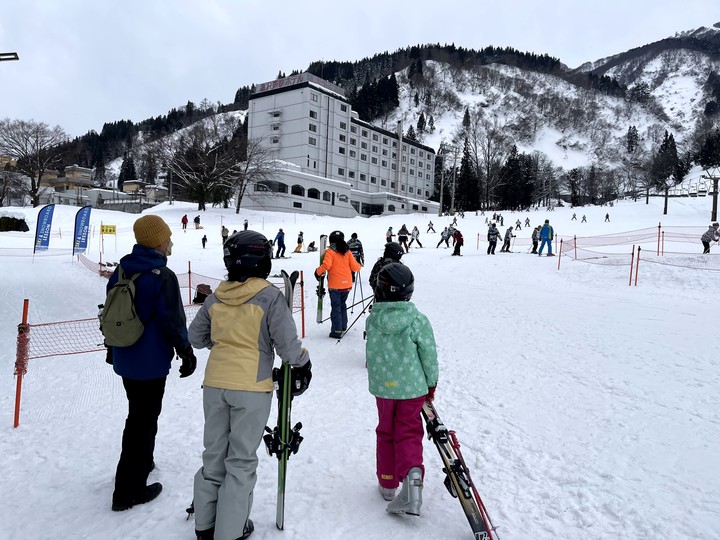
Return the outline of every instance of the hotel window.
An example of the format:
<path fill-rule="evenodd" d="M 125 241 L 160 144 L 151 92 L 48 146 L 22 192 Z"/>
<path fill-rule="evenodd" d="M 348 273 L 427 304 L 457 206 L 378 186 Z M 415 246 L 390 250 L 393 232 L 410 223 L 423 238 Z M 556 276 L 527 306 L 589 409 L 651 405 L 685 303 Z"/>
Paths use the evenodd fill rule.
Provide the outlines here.
<path fill-rule="evenodd" d="M 378 135 L 377 134 L 373 134 L 372 139 L 374 141 L 378 141 L 379 139 Z"/>
<path fill-rule="evenodd" d="M 363 137 L 367 137 L 368 135 L 368 131 L 363 129 L 361 133 L 361 134 Z"/>
<path fill-rule="evenodd" d="M 410 165 L 415 165 L 415 161 L 414 159 L 410 159 Z"/>
<path fill-rule="evenodd" d="M 377 178 L 373 176 L 371 176 L 371 178 L 370 182 L 374 184 L 378 183 L 377 182 Z"/>
<path fill-rule="evenodd" d="M 371 160 L 372 164 L 377 164 L 378 162 L 377 158 L 376 157 L 372 157 Z"/>
<path fill-rule="evenodd" d="M 391 188 L 394 189 L 395 189 L 395 182 L 391 182 Z"/>
<path fill-rule="evenodd" d="M 318 116 L 316 111 L 310 110 L 309 113 L 310 118 L 317 119 L 317 115 Z"/>
<path fill-rule="evenodd" d="M 407 160 L 406 156 L 403 156 L 402 158 L 402 162 L 405 163 Z"/>
<path fill-rule="evenodd" d="M 403 144 L 403 149 L 402 147 L 403 152 L 407 152 L 407 145 Z"/>
<path fill-rule="evenodd" d="M 343 130 L 347 129 L 347 125 L 346 122 L 340 122 L 340 129 L 344 129 Z"/>
<path fill-rule="evenodd" d="M 419 152 L 419 157 L 422 158 L 424 157 L 424 152 L 422 151 Z"/>
<path fill-rule="evenodd" d="M 402 170 L 403 173 L 407 172 L 406 171 L 406 169 L 403 165 Z"/>
<path fill-rule="evenodd" d="M 355 171 L 348 171 L 348 177 L 351 178 L 355 178 Z"/>
<path fill-rule="evenodd" d="M 408 189 L 409 193 L 414 193 L 413 187 L 409 187 Z"/>
<path fill-rule="evenodd" d="M 279 124 L 273 124 L 272 126 L 272 130 L 274 131 L 278 131 L 280 128 Z"/>
<path fill-rule="evenodd" d="M 341 154 L 345 154 L 346 152 L 346 151 L 345 147 L 342 147 L 342 146 L 338 148 L 339 153 Z"/>
<path fill-rule="evenodd" d="M 376 145 L 372 145 L 372 152 L 374 153 L 378 153 L 378 147 Z"/>
<path fill-rule="evenodd" d="M 273 118 L 277 118 L 280 117 L 280 112 L 278 111 L 274 111 L 271 113 Z"/>
<path fill-rule="evenodd" d="M 405 185 L 403 184 L 401 184 L 401 191 L 405 191 Z"/>
<path fill-rule="evenodd" d="M 361 161 L 367 161 L 367 155 L 365 154 L 361 154 L 360 157 Z"/>
<path fill-rule="evenodd" d="M 344 176 L 345 174 L 345 169 L 343 168 L 338 168 L 337 170 L 337 174 L 341 176 Z"/>
<path fill-rule="evenodd" d="M 316 102 L 318 101 L 318 95 L 313 93 L 311 93 L 311 101 Z"/>
<path fill-rule="evenodd" d="M 302 208 L 302 203 L 300 202 L 293 202 L 293 207 L 296 208 Z"/>
<path fill-rule="evenodd" d="M 360 181 L 366 181 L 366 174 L 362 173 L 359 176 Z"/>
<path fill-rule="evenodd" d="M 387 181 L 385 179 L 381 179 L 381 186 L 385 186 L 387 185 Z"/>
<path fill-rule="evenodd" d="M 308 144 L 312 145 L 316 145 L 317 140 L 313 137 L 309 137 L 308 140 Z"/>
<path fill-rule="evenodd" d="M 410 175 L 414 175 L 415 173 L 414 169 L 410 169 Z"/>
<path fill-rule="evenodd" d="M 271 140 L 272 143 L 275 144 L 279 143 L 279 137 L 272 137 Z"/>
<path fill-rule="evenodd" d="M 427 171 L 428 170 L 431 170 L 431 165 L 428 163 L 426 166 Z"/>
<path fill-rule="evenodd" d="M 347 105 L 343 104 L 342 105 L 341 103 L 340 108 L 342 112 L 347 112 Z"/>
<path fill-rule="evenodd" d="M 396 170 L 396 165 L 397 164 L 393 163 L 391 165 L 392 170 Z"/>
<path fill-rule="evenodd" d="M 415 152 L 415 148 L 411 148 L 411 152 L 410 150 L 411 154 L 413 154 L 414 156 Z"/>
<path fill-rule="evenodd" d="M 392 143 L 392 148 L 397 148 L 397 143 L 398 142 L 394 141 Z"/>
<path fill-rule="evenodd" d="M 357 144 L 356 139 L 351 137 L 350 139 L 350 143 L 351 145 L 355 145 Z"/>
<path fill-rule="evenodd" d="M 342 134 L 339 135 L 339 139 L 341 142 L 345 142 L 346 140 L 346 136 Z"/>
<path fill-rule="evenodd" d="M 351 158 L 355 158 L 356 156 L 356 152 L 355 150 L 351 150 L 349 151 L 349 155 Z"/>
<path fill-rule="evenodd" d="M 383 144 L 387 145 L 388 143 L 388 139 L 385 137 L 383 137 Z"/>
<path fill-rule="evenodd" d="M 368 146 L 367 142 L 361 142 L 361 148 L 367 150 Z"/>
<path fill-rule="evenodd" d="M 382 160 L 381 164 L 383 167 L 387 167 L 387 161 L 383 160 Z"/>
<path fill-rule="evenodd" d="M 392 152 L 391 157 L 394 159 L 398 158 L 397 157 L 396 152 Z"/>
<path fill-rule="evenodd" d="M 430 178 L 430 174 L 426 173 L 426 179 L 429 180 Z"/>
<path fill-rule="evenodd" d="M 310 123 L 309 126 L 309 130 L 312 132 L 317 132 L 317 125 L 312 123 Z"/>
<path fill-rule="evenodd" d="M 417 177 L 418 176 L 420 178 L 422 178 L 423 174 L 422 171 L 418 171 Z"/>
<path fill-rule="evenodd" d="M 382 155 L 385 156 L 389 155 L 388 154 L 388 153 L 387 149 L 383 149 L 382 151 Z"/>

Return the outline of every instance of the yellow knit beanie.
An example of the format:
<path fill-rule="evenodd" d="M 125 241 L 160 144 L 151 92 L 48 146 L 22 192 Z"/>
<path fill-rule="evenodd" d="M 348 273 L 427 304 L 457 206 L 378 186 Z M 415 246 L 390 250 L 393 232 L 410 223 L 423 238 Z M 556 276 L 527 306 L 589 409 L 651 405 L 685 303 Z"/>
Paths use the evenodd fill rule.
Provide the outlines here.
<path fill-rule="evenodd" d="M 156 215 L 146 215 L 135 221 L 133 229 L 136 240 L 139 245 L 150 248 L 154 248 L 160 245 L 172 235 L 171 231 L 169 227 L 162 218 Z"/>

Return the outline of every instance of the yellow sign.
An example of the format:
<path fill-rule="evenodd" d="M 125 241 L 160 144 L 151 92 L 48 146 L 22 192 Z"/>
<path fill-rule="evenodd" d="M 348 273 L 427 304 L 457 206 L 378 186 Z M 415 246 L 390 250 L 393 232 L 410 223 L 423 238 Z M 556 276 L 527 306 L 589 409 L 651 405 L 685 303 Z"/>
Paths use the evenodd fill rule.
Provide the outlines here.
<path fill-rule="evenodd" d="M 101 228 L 101 234 L 108 235 L 115 235 L 116 233 L 116 225 L 102 225 Z"/>

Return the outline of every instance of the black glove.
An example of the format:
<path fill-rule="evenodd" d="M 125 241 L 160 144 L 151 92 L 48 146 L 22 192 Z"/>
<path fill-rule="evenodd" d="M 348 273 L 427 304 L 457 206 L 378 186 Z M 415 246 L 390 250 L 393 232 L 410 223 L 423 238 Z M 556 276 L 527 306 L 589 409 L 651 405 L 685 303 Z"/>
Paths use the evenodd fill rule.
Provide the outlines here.
<path fill-rule="evenodd" d="M 111 346 L 105 345 L 106 349 L 106 358 L 105 360 L 107 364 L 113 365 L 113 361 L 112 348 Z"/>
<path fill-rule="evenodd" d="M 193 374 L 198 364 L 191 345 L 185 345 L 187 346 L 176 347 L 177 356 L 181 359 L 182 363 L 179 369 L 180 377 L 181 378 L 187 377 Z"/>
<path fill-rule="evenodd" d="M 302 395 L 307 389 L 312 378 L 311 367 L 311 363 L 308 359 L 307 363 L 300 367 L 293 367 L 291 370 L 291 389 L 293 397 Z"/>
<path fill-rule="evenodd" d="M 316 272 L 318 271 L 314 271 L 314 275 L 315 279 L 319 282 L 321 279 L 321 275 Z"/>

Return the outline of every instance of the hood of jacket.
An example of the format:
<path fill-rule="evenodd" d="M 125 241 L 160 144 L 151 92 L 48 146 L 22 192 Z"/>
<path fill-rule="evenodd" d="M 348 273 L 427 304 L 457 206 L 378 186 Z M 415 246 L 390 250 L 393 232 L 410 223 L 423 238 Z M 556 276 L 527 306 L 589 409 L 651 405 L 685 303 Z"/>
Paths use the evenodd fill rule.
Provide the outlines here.
<path fill-rule="evenodd" d="M 397 302 L 377 302 L 373 304 L 372 311 L 373 317 L 368 319 L 368 324 L 372 331 L 382 334 L 395 334 L 407 330 L 413 322 L 419 313 L 416 307 L 413 303 L 405 301 Z"/>
<path fill-rule="evenodd" d="M 129 274 L 133 274 L 139 272 L 144 272 L 167 265 L 167 256 L 154 249 L 136 244 L 133 248 L 131 253 L 121 258 L 120 264 L 125 272 Z"/>
<path fill-rule="evenodd" d="M 215 291 L 215 296 L 222 302 L 229 305 L 240 305 L 245 303 L 263 289 L 272 285 L 267 281 L 260 278 L 249 278 L 243 282 L 229 281 L 222 281 Z"/>

